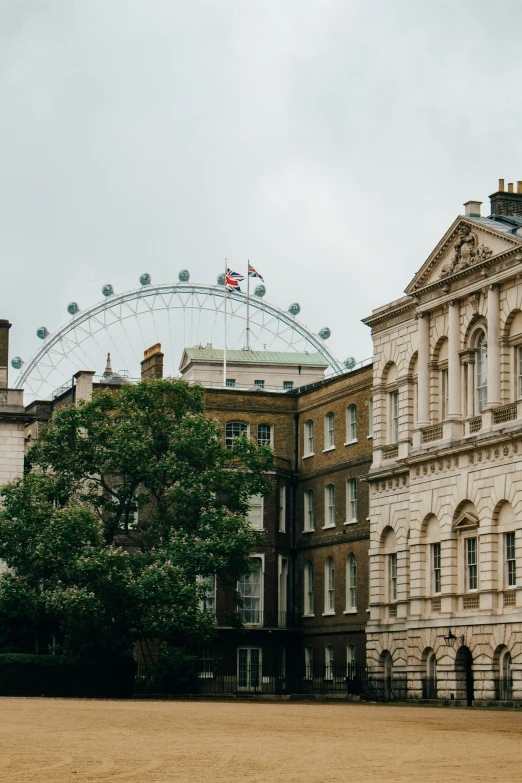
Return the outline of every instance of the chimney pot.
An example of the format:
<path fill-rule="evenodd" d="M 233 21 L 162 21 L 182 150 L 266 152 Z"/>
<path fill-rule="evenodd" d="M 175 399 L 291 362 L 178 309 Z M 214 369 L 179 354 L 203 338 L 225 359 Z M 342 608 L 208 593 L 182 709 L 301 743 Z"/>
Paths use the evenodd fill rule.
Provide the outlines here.
<path fill-rule="evenodd" d="M 498 187 L 499 192 L 504 192 L 504 179 L 499 179 L 499 189 Z"/>
<path fill-rule="evenodd" d="M 465 215 L 469 217 L 481 217 L 481 206 L 482 202 L 473 200 L 470 200 L 464 204 L 465 208 Z"/>
<path fill-rule="evenodd" d="M 517 193 L 522 193 L 522 181 L 517 181 Z"/>
<path fill-rule="evenodd" d="M 141 364 L 141 376 L 142 380 L 148 380 L 163 379 L 163 365 L 164 355 L 161 350 L 161 343 L 157 343 L 144 351 L 144 358 Z"/>
<path fill-rule="evenodd" d="M 508 183 L 508 193 L 513 193 L 513 183 Z"/>

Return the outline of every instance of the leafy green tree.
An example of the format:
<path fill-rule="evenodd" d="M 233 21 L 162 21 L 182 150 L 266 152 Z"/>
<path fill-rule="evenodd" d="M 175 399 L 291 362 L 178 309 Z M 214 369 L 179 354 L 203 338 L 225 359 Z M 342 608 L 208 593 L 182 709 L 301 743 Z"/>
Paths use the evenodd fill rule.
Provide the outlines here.
<path fill-rule="evenodd" d="M 272 451 L 267 447 L 259 447 L 244 437 L 235 440 L 231 449 L 225 448 L 221 425 L 204 415 L 203 390 L 180 381 L 149 381 L 95 394 L 93 400 L 57 412 L 27 456 L 33 470 L 1 491 L 3 507 L 0 517 L 0 557 L 9 568 L 0 579 L 0 626 L 10 630 L 3 647 L 20 645 L 20 640 L 51 634 L 68 652 L 121 651 L 128 648 L 133 638 L 154 638 L 171 645 L 191 644 L 208 637 L 215 627 L 215 616 L 199 608 L 203 589 L 197 578 L 211 573 L 231 584 L 248 569 L 249 557 L 260 536 L 246 521 L 249 496 L 271 491 L 265 473 L 272 467 Z"/>

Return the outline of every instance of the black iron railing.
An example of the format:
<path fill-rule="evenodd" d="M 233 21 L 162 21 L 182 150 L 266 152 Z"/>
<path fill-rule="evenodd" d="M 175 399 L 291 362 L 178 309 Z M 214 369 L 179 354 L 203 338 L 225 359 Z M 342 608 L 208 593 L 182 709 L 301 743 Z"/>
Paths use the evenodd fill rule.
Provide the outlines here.
<path fill-rule="evenodd" d="M 513 681 L 511 676 L 507 677 L 499 677 L 495 678 L 495 699 L 501 701 L 508 701 L 512 700 L 513 696 Z"/>

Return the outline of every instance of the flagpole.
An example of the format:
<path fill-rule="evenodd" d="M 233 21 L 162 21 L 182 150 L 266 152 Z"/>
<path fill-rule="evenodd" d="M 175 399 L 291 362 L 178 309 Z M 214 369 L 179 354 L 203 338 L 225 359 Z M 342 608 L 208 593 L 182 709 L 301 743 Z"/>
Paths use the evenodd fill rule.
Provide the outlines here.
<path fill-rule="evenodd" d="M 250 310 L 249 301 L 249 292 L 250 276 L 249 272 L 250 264 L 248 260 L 247 265 L 247 314 L 246 337 L 246 349 L 250 351 L 249 326 L 249 308 Z"/>
<path fill-rule="evenodd" d="M 225 271 L 224 294 L 224 342 L 223 365 L 223 386 L 226 387 L 227 354 L 227 286 L 226 282 L 227 274 L 227 259 L 225 259 Z"/>

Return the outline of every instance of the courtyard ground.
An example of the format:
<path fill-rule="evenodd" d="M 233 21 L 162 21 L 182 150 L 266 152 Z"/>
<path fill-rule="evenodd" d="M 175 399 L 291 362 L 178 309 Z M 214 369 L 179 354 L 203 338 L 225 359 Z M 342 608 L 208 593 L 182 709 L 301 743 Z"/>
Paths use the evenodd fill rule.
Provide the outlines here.
<path fill-rule="evenodd" d="M 0 702 L 0 781 L 32 783 L 130 781 L 144 783 L 248 783 L 252 781 L 267 783 L 367 783 L 423 783 L 520 781 L 522 777 L 522 712 L 352 704 L 107 701 L 2 698 Z"/>

